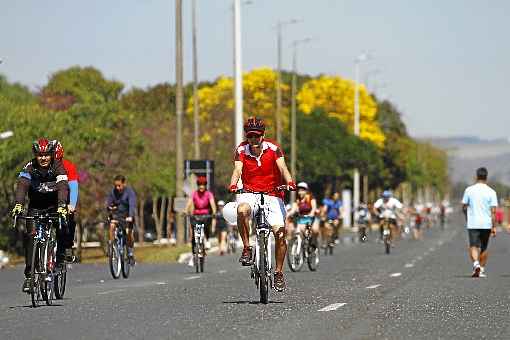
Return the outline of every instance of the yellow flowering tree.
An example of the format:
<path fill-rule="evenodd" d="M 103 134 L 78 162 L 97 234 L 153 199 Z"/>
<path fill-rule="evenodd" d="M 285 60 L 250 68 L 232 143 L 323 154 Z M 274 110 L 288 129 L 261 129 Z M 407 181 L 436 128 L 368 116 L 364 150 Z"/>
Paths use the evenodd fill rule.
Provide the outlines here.
<path fill-rule="evenodd" d="M 307 81 L 302 87 L 298 94 L 297 98 L 300 110 L 307 114 L 316 109 L 322 109 L 331 117 L 341 120 L 351 132 L 353 131 L 354 113 L 354 98 L 355 82 L 335 76 L 322 76 Z M 377 121 L 377 104 L 362 84 L 359 88 L 360 120 L 360 137 L 365 140 L 371 141 L 381 149 L 384 145 L 385 137 Z"/>

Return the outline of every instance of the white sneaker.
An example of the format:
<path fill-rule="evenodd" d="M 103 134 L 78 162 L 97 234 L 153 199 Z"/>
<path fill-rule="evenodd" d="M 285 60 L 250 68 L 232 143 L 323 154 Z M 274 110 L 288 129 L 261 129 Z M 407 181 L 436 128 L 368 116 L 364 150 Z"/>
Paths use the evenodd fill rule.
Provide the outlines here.
<path fill-rule="evenodd" d="M 480 267 L 480 271 L 479 276 L 481 278 L 486 278 L 487 276 L 486 271 L 485 273 L 485 269 L 484 267 Z"/>
<path fill-rule="evenodd" d="M 473 270 L 472 277 L 476 278 L 480 277 L 480 274 L 481 268 L 479 264 L 475 264 L 473 268 Z"/>

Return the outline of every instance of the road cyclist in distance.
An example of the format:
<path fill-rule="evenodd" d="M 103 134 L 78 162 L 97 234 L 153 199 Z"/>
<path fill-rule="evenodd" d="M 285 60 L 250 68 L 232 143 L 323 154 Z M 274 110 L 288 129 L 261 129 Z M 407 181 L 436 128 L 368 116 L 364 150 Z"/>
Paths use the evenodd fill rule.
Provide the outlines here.
<path fill-rule="evenodd" d="M 237 195 L 238 211 L 238 228 L 243 244 L 243 250 L 239 260 L 243 266 L 251 266 L 253 262 L 252 249 L 249 238 L 249 227 L 250 221 L 256 213 L 255 209 L 258 205 L 259 195 L 249 192 L 268 192 L 264 197 L 266 208 L 266 219 L 272 230 L 275 240 L 275 255 L 276 263 L 273 282 L 275 290 L 283 291 L 286 286 L 283 271 L 284 262 L 287 249 L 285 225 L 285 206 L 282 193 L 277 190 L 281 185 L 286 185 L 290 190 L 295 190 L 296 186 L 286 165 L 283 152 L 277 143 L 265 137 L 265 125 L 263 120 L 255 117 L 249 117 L 244 124 L 244 129 L 246 140 L 237 146 L 234 156 L 234 167 L 230 183 L 229 191 L 236 194 L 240 178 L 245 192 Z"/>
<path fill-rule="evenodd" d="M 319 229 L 319 221 L 316 217 L 317 213 L 317 202 L 310 190 L 308 184 L 305 182 L 301 182 L 297 184 L 297 194 L 296 201 L 292 205 L 289 215 L 296 215 L 294 227 L 303 234 L 305 226 L 309 223 L 312 227 L 312 246 L 318 247 Z"/>
<path fill-rule="evenodd" d="M 321 215 L 324 225 L 323 236 L 322 234 L 323 243 L 322 245 L 324 248 L 333 247 L 335 243 L 338 239 L 338 233 L 341 226 L 342 207 L 342 203 L 339 192 L 335 192 L 329 197 L 324 198 L 322 202 Z"/>
<path fill-rule="evenodd" d="M 403 209 L 403 204 L 397 199 L 393 195 L 392 191 L 388 190 L 382 191 L 382 193 L 380 198 L 374 203 L 373 210 L 374 215 L 379 218 L 380 230 L 380 235 L 382 240 L 383 236 L 383 221 L 386 214 L 388 215 L 390 224 L 391 239 L 395 240 L 398 233 L 398 214 L 401 209 Z"/>

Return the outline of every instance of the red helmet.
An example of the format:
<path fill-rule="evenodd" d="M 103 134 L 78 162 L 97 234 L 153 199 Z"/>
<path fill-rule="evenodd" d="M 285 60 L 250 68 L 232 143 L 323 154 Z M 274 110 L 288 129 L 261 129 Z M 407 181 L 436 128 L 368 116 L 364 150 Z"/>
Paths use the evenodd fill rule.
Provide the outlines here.
<path fill-rule="evenodd" d="M 197 185 L 207 185 L 207 178 L 204 176 L 199 176 L 196 181 Z"/>
<path fill-rule="evenodd" d="M 252 116 L 247 119 L 244 125 L 244 129 L 245 133 L 253 132 L 261 135 L 264 134 L 265 130 L 265 125 L 263 120 L 259 118 Z"/>
<path fill-rule="evenodd" d="M 32 150 L 35 156 L 36 155 L 43 153 L 49 153 L 53 155 L 54 155 L 55 149 L 55 142 L 53 141 L 49 141 L 49 140 L 45 138 L 41 138 L 33 142 L 32 146 Z"/>
<path fill-rule="evenodd" d="M 58 140 L 54 140 L 53 142 L 55 143 L 55 158 L 58 160 L 62 160 L 64 156 L 64 149 L 62 145 Z"/>

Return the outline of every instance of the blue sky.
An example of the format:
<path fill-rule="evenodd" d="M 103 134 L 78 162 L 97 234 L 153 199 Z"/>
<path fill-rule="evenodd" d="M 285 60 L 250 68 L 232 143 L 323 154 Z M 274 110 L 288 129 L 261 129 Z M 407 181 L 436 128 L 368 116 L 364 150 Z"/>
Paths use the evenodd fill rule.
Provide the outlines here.
<path fill-rule="evenodd" d="M 361 51 L 370 50 L 374 58 L 362 68 L 365 72 L 380 70 L 379 74 L 369 78 L 369 86 L 379 84 L 377 93 L 392 100 L 402 111 L 411 133 L 416 137 L 471 135 L 487 138 L 509 137 L 507 93 L 509 72 L 510 50 L 507 36 L 510 31 L 510 2 L 502 0 L 483 1 L 465 0 L 432 1 L 378 0 L 254 0 L 242 9 L 243 43 L 243 69 L 248 70 L 259 66 L 276 66 L 276 40 L 274 26 L 278 19 L 302 18 L 304 22 L 285 28 L 283 45 L 288 48 L 292 40 L 311 37 L 315 40 L 299 51 L 299 70 L 313 75 L 324 73 L 353 78 L 353 60 Z M 74 65 L 91 65 L 100 69 L 107 77 L 118 79 L 128 86 L 144 87 L 167 81 L 174 82 L 174 0 L 115 0 L 59 1 L 17 0 L 3 2 L 1 6 L 0 35 L 0 72 L 13 81 L 19 81 L 33 88 L 43 85 L 52 72 Z M 232 74 L 232 27 L 231 0 L 198 0 L 199 79 L 213 80 L 218 74 Z M 191 0 L 184 0 L 185 61 L 185 80 L 191 79 Z M 285 50 L 284 67 L 291 68 L 290 51 Z"/>

